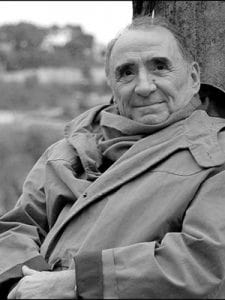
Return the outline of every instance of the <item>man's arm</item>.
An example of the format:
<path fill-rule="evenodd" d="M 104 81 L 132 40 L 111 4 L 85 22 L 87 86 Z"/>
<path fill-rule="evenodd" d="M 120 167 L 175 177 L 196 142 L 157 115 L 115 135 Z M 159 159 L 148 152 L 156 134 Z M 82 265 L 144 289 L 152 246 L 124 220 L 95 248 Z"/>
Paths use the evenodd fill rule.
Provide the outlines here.
<path fill-rule="evenodd" d="M 45 153 L 34 166 L 26 179 L 23 189 L 23 193 L 14 209 L 10 211 L 0 218 L 0 283 L 1 297 L 7 297 L 6 296 L 11 286 L 21 278 L 23 277 L 22 270 L 22 265 L 25 264 L 33 269 L 41 271 L 51 269 L 39 252 L 39 247 L 45 237 L 48 227 L 46 213 L 46 207 L 44 190 L 43 185 L 44 177 Z"/>
<path fill-rule="evenodd" d="M 216 175 L 209 178 L 201 187 L 184 215 L 181 232 L 168 232 L 162 240 L 135 244 L 125 247 L 103 250 L 102 252 L 90 253 L 81 253 L 75 257 L 76 265 L 76 278 L 78 295 L 85 298 L 172 298 L 197 298 L 216 297 L 224 287 L 225 263 L 225 172 L 221 172 Z"/>

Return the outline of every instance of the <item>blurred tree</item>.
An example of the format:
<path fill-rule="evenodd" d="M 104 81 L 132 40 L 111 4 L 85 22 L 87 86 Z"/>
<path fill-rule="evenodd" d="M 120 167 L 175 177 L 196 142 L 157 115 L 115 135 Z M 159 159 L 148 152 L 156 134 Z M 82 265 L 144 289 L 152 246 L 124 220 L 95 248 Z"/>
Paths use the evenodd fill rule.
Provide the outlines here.
<path fill-rule="evenodd" d="M 26 49 L 29 50 L 38 48 L 41 44 L 47 32 L 47 29 L 42 28 L 29 23 L 22 22 L 15 25 L 13 24 L 5 25 L 1 27 L 0 28 L 0 36 L 4 37 L 4 40 L 11 43 L 13 46 L 14 50 L 18 51 Z"/>
<path fill-rule="evenodd" d="M 52 27 L 44 28 L 28 23 L 23 22 L 16 24 L 8 24 L 0 27 L 0 62 L 3 68 L 5 67 L 7 71 L 48 66 L 73 66 L 80 67 L 84 71 L 85 75 L 89 75 L 85 64 L 91 65 L 94 61 L 92 49 L 93 49 L 94 39 L 92 35 L 86 34 L 83 32 L 80 26 L 74 26 L 70 25 L 60 28 L 54 25 Z M 57 40 L 57 35 L 61 34 L 62 35 L 67 33 L 70 32 L 70 37 L 65 44 L 54 44 L 54 36 Z M 50 44 L 48 49 L 43 47 L 43 46 L 47 39 L 47 44 Z"/>

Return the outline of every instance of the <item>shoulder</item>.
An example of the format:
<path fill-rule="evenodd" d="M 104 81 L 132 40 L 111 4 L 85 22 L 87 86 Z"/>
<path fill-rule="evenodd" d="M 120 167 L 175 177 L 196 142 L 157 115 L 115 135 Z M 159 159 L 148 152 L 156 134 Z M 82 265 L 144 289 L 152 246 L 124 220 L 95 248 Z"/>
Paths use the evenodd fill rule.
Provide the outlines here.
<path fill-rule="evenodd" d="M 205 111 L 201 110 L 196 110 L 185 122 L 185 134 L 189 148 L 192 154 L 200 166 L 205 167 L 210 167 L 217 166 L 225 164 L 225 119 L 216 117 L 212 117 L 208 115 Z"/>
<path fill-rule="evenodd" d="M 75 152 L 73 148 L 67 141 L 64 137 L 63 139 L 60 140 L 48 147 L 44 153 L 43 156 L 44 157 L 46 161 L 57 160 L 61 160 L 72 161 L 74 158 Z"/>
<path fill-rule="evenodd" d="M 43 155 L 47 161 L 52 160 L 64 160 L 72 162 L 73 162 L 75 158 L 76 160 L 77 154 L 76 150 L 70 142 L 70 138 L 73 134 L 76 131 L 80 128 L 90 125 L 99 113 L 101 111 L 106 107 L 110 105 L 108 104 L 104 105 L 99 105 L 88 110 L 72 120 L 66 124 L 65 128 L 64 129 L 64 138 L 60 140 L 53 144 L 49 147 L 47 149 Z"/>
<path fill-rule="evenodd" d="M 100 104 L 102 105 L 98 105 L 86 111 L 80 115 L 69 122 L 67 124 L 65 127 L 64 134 L 65 132 L 65 137 L 69 137 L 73 132 L 78 130 L 81 128 L 88 126 L 96 119 L 100 112 L 110 105 L 111 104 Z"/>

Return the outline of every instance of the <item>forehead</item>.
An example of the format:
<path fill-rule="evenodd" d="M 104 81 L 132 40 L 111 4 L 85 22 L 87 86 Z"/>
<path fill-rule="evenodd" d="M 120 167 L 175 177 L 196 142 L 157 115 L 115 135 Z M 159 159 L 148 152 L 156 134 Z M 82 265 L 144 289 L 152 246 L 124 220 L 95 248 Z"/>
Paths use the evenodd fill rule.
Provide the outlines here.
<path fill-rule="evenodd" d="M 161 27 L 154 27 L 147 30 L 130 30 L 122 34 L 116 42 L 112 50 L 111 57 L 111 67 L 122 63 L 127 60 L 133 59 L 146 56 L 150 58 L 151 56 L 155 57 L 156 56 L 165 57 L 170 60 L 174 60 L 181 59 L 181 55 L 176 41 L 173 35 L 170 31 L 165 28 Z"/>

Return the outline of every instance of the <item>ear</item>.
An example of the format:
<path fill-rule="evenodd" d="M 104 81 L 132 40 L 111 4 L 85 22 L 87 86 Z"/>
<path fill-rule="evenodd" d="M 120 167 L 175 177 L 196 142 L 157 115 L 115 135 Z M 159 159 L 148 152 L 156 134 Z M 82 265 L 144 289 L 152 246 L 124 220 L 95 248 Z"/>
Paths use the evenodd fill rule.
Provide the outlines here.
<path fill-rule="evenodd" d="M 196 94 L 199 92 L 200 86 L 200 68 L 198 63 L 196 62 L 192 62 L 190 70 L 191 80 L 191 86 L 195 95 Z"/>

